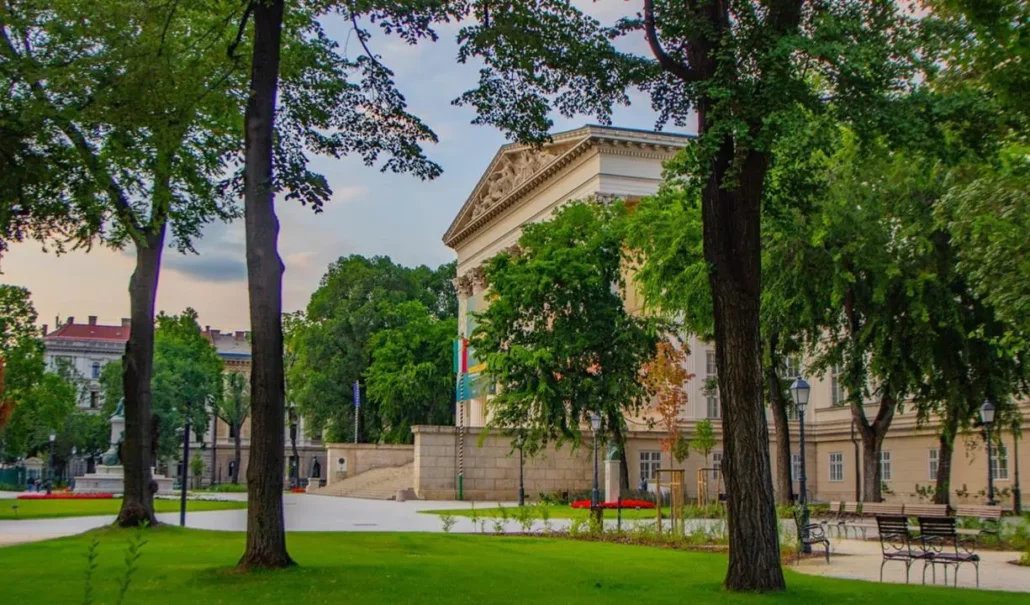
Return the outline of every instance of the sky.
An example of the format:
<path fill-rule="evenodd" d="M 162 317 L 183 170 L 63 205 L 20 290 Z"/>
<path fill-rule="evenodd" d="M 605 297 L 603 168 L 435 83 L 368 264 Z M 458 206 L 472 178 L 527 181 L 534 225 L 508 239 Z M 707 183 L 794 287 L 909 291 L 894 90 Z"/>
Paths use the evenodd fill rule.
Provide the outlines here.
<path fill-rule="evenodd" d="M 503 133 L 491 127 L 470 125 L 476 114 L 473 108 L 452 106 L 451 101 L 477 83 L 479 65 L 457 63 L 456 26 L 439 27 L 440 41 L 412 46 L 376 31 L 369 45 L 396 74 L 396 83 L 409 102 L 409 109 L 435 130 L 440 142 L 425 149 L 428 156 L 443 167 L 443 175 L 432 181 L 421 181 L 411 175 L 384 173 L 355 159 L 313 158 L 312 167 L 327 176 L 334 193 L 321 214 L 284 199 L 276 204 L 281 226 L 279 248 L 286 268 L 284 276 L 284 311 L 303 309 L 331 261 L 350 254 L 385 255 L 402 265 L 440 265 L 456 258 L 440 239 L 498 149 L 507 142 Z M 40 323 L 53 326 L 56 317 L 74 316 L 79 323 L 94 314 L 101 323 L 115 324 L 129 315 L 128 282 L 134 266 L 134 250 L 117 251 L 101 248 L 56 256 L 35 242 L 12 245 L 0 266 L 0 283 L 24 286 L 32 292 Z M 200 324 L 223 330 L 246 330 L 249 326 L 243 222 L 239 220 L 231 224 L 210 224 L 196 245 L 198 254 L 183 255 L 172 249 L 165 250 L 156 309 L 175 314 L 190 306 L 198 311 Z M 656 118 L 645 97 L 634 95 L 632 106 L 615 110 L 614 126 L 652 129 Z M 351 24 L 335 17 L 324 20 L 327 31 L 349 55 L 359 51 L 353 36 L 345 46 Z M 626 11 L 629 6 L 620 0 L 583 4 L 604 22 Z M 589 115 L 569 120 L 553 115 L 556 133 L 597 121 Z"/>

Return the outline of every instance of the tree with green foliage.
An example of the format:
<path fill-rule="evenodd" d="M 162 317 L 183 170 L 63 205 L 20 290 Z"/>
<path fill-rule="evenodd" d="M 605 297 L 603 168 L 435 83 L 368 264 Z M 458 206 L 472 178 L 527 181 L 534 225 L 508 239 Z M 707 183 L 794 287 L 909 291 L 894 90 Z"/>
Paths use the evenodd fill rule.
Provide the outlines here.
<path fill-rule="evenodd" d="M 159 314 L 156 320 L 154 373 L 152 384 L 152 398 L 156 415 L 160 418 L 161 438 L 157 448 L 161 458 L 177 456 L 182 446 L 175 437 L 175 430 L 184 427 L 188 415 L 193 432 L 200 434 L 207 430 L 208 410 L 222 395 L 222 373 L 223 363 L 212 343 L 202 335 L 195 310 L 188 308 L 179 315 Z"/>
<path fill-rule="evenodd" d="M 705 466 L 707 467 L 709 463 L 709 456 L 717 444 L 717 440 L 714 433 L 714 428 L 710 419 L 706 418 L 699 421 L 695 426 L 694 434 L 691 440 L 691 447 L 697 452 L 703 456 L 705 460 Z"/>
<path fill-rule="evenodd" d="M 552 123 L 548 115 L 553 109 L 568 117 L 587 112 L 607 123 L 614 105 L 629 103 L 628 89 L 633 86 L 646 92 L 662 123 L 684 124 L 697 117 L 699 138 L 670 169 L 674 175 L 693 174 L 701 188 L 704 257 L 708 264 L 725 442 L 724 474 L 727 482 L 730 550 L 726 587 L 743 591 L 773 591 L 785 588 L 781 569 L 764 409 L 760 333 L 762 204 L 774 143 L 785 132 L 786 118 L 803 107 L 821 111 L 830 107 L 842 119 L 865 125 L 889 120 L 888 100 L 912 83 L 911 20 L 892 2 L 805 2 L 801 0 L 708 2 L 685 0 L 645 0 L 642 12 L 632 11 L 613 25 L 603 25 L 565 0 L 482 0 L 471 3 L 470 19 L 459 33 L 459 61 L 482 60 L 479 87 L 462 95 L 458 102 L 476 107 L 479 122 L 498 126 L 523 141 L 544 141 Z M 646 39 L 649 56 L 633 53 L 622 43 L 632 34 Z"/>
<path fill-rule="evenodd" d="M 384 311 L 390 327 L 374 333 L 371 344 L 372 360 L 364 374 L 368 400 L 376 406 L 380 429 L 380 441 L 388 443 L 412 443 L 411 427 L 417 424 L 449 425 L 454 423 L 454 383 L 452 342 L 458 328 L 456 317 L 438 318 L 418 300 L 398 304 Z"/>
<path fill-rule="evenodd" d="M 290 331 L 287 383 L 291 402 L 303 416 L 308 432 L 324 432 L 329 441 L 349 441 L 353 439 L 354 418 L 352 385 L 357 381 L 368 382 L 370 368 L 377 356 L 376 335 L 388 329 L 404 329 L 405 315 L 397 312 L 406 303 L 415 302 L 429 315 L 420 319 L 424 326 L 434 326 L 434 334 L 443 334 L 439 322 L 456 319 L 457 299 L 451 280 L 455 277 L 455 263 L 450 263 L 433 269 L 423 266 L 410 268 L 395 264 L 387 257 L 364 257 L 355 255 L 341 258 L 330 265 L 318 288 L 312 295 L 305 313 L 305 321 Z M 423 416 L 395 416 L 407 408 L 400 406 L 381 412 L 381 401 L 388 399 L 386 390 L 377 390 L 384 398 L 370 396 L 361 409 L 361 439 L 370 442 L 408 441 L 408 436 L 384 428 L 398 423 L 417 424 Z M 415 363 L 437 364 L 440 345 L 450 349 L 456 330 L 432 347 L 424 336 L 417 339 L 428 348 L 416 351 Z M 403 364 L 400 351 L 395 349 L 382 356 L 381 367 L 388 362 Z M 408 410 L 414 412 L 430 401 L 423 401 Z M 377 377 L 381 388 L 386 377 L 381 375 Z M 436 386 L 428 387 L 426 393 L 436 393 Z M 383 343 L 392 344 L 395 340 L 387 339 Z"/>
<path fill-rule="evenodd" d="M 246 376 L 238 372 L 228 372 L 224 378 L 224 394 L 216 400 L 215 414 L 229 426 L 234 442 L 233 472 L 231 476 L 231 481 L 234 485 L 238 483 L 241 460 L 242 434 L 242 427 L 250 413 L 250 386 Z"/>
<path fill-rule="evenodd" d="M 119 0 L 87 4 L 65 0 L 43 6 L 31 3 L 7 3 L 0 28 L 0 52 L 11 66 L 5 87 L 16 110 L 34 121 L 40 136 L 46 138 L 45 172 L 53 181 L 45 189 L 57 193 L 78 227 L 70 232 L 40 233 L 44 240 L 72 239 L 74 246 L 88 248 L 98 235 L 102 243 L 120 250 L 129 244 L 136 249 L 136 268 L 130 281 L 131 330 L 123 366 L 126 399 L 125 491 L 119 523 L 130 526 L 154 522 L 151 483 L 151 416 L 150 385 L 153 367 L 154 307 L 160 263 L 169 229 L 172 246 L 189 253 L 204 224 L 215 218 L 229 219 L 237 212 L 227 177 L 238 149 L 239 110 L 244 89 L 242 65 L 226 58 L 226 49 L 240 42 L 232 16 L 242 8 L 232 1 L 214 0 L 168 4 Z"/>
<path fill-rule="evenodd" d="M 483 374 L 497 385 L 497 395 L 489 401 L 489 426 L 503 430 L 518 428 L 524 437 L 522 447 L 530 456 L 551 444 L 558 447 L 569 441 L 575 448 L 581 441 L 581 426 L 593 413 L 602 416 L 602 436 L 618 445 L 625 465 L 626 414 L 636 413 L 652 395 L 642 381 L 641 371 L 655 356 L 660 326 L 655 318 L 630 314 L 624 304 L 625 289 L 622 220 L 627 211 L 623 204 L 604 205 L 596 202 L 576 202 L 561 207 L 548 221 L 524 224 L 517 251 L 505 251 L 485 263 L 490 305 L 475 317 L 478 323 L 470 337 L 470 344 L 487 366 Z"/>
<path fill-rule="evenodd" d="M 11 371 L 8 366 L 13 364 L 18 370 L 23 357 L 30 356 L 34 351 L 38 352 L 35 323 L 37 316 L 29 291 L 22 287 L 0 284 L 0 434 L 1 436 L 14 411 L 17 401 L 17 378 L 8 379 L 7 374 Z"/>

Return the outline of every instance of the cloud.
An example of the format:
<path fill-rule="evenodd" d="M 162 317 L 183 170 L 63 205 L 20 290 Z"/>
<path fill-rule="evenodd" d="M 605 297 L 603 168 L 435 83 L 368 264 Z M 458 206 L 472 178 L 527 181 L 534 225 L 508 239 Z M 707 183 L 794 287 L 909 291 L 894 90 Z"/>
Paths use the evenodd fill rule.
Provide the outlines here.
<path fill-rule="evenodd" d="M 196 281 L 212 283 L 233 283 L 244 282 L 247 276 L 246 265 L 242 256 L 215 255 L 207 254 L 203 255 L 167 255 L 164 264 L 166 269 Z"/>

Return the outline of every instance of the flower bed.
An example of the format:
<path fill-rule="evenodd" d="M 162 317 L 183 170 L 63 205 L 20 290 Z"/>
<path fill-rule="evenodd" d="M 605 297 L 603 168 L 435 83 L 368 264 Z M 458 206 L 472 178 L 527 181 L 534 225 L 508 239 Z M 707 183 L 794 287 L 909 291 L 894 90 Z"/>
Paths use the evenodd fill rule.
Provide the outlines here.
<path fill-rule="evenodd" d="M 113 493 L 85 493 L 63 492 L 55 492 L 50 494 L 38 493 L 23 494 L 18 496 L 17 499 L 24 500 L 87 500 L 114 499 Z"/>
<path fill-rule="evenodd" d="M 620 502 L 623 509 L 654 509 L 656 505 L 652 502 L 641 500 L 625 499 Z M 591 500 L 579 500 L 570 504 L 571 508 L 584 509 L 589 509 L 591 506 Z M 619 508 L 619 502 L 615 501 L 611 501 L 598 504 L 601 508 L 610 509 L 615 509 Z"/>
<path fill-rule="evenodd" d="M 304 488 L 299 487 L 295 488 L 289 489 L 290 493 L 297 494 L 302 494 L 306 493 L 306 489 Z"/>

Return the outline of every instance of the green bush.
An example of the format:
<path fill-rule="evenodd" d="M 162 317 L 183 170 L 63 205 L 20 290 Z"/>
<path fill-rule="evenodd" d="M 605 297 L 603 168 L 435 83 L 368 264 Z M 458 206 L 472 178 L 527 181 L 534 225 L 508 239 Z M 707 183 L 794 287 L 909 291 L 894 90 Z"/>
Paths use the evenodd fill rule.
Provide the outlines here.
<path fill-rule="evenodd" d="M 244 484 L 230 484 L 221 484 L 192 491 L 219 493 L 243 493 L 247 492 L 247 486 Z"/>
<path fill-rule="evenodd" d="M 21 492 L 25 491 L 25 486 L 21 485 L 5 483 L 0 483 L 0 491 Z"/>

